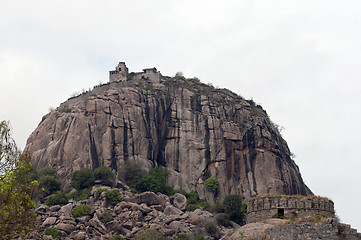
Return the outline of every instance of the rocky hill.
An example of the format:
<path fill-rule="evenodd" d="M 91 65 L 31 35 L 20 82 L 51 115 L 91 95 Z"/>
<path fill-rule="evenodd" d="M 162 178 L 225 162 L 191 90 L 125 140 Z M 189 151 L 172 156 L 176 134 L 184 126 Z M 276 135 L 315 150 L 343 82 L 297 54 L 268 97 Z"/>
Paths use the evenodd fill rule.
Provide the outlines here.
<path fill-rule="evenodd" d="M 171 172 L 167 184 L 176 189 L 182 188 L 186 191 L 196 190 L 202 198 L 206 198 L 211 202 L 224 199 L 228 194 L 240 194 L 247 198 L 261 194 L 291 194 L 308 195 L 312 193 L 304 183 L 297 166 L 291 158 L 289 149 L 286 142 L 261 106 L 257 105 L 251 100 L 246 100 L 226 89 L 215 89 L 213 86 L 201 83 L 198 79 L 187 79 L 181 76 L 171 77 L 161 76 L 160 82 L 153 82 L 146 78 L 132 80 L 130 75 L 128 80 L 96 86 L 93 90 L 69 99 L 45 116 L 28 140 L 25 150 L 31 153 L 33 164 L 36 169 L 48 166 L 57 170 L 57 176 L 63 180 L 63 185 L 68 185 L 73 172 L 85 167 L 94 169 L 99 166 L 104 165 L 108 167 L 120 178 L 120 169 L 129 161 L 137 162 L 147 169 L 157 166 L 164 166 Z M 215 194 L 205 190 L 204 181 L 213 175 L 219 182 L 219 189 Z"/>

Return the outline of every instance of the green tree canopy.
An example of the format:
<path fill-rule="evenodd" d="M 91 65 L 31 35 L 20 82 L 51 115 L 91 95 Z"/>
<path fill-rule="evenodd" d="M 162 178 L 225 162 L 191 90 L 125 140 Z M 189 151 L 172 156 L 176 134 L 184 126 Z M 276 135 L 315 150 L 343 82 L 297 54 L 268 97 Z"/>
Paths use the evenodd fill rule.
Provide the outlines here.
<path fill-rule="evenodd" d="M 167 184 L 167 178 L 170 173 L 168 170 L 162 167 L 151 168 L 148 174 L 144 176 L 140 179 L 136 180 L 131 183 L 131 187 L 135 189 L 140 192 L 150 191 L 155 192 L 160 192 L 168 195 L 175 191 L 170 187 Z"/>
<path fill-rule="evenodd" d="M 83 168 L 83 169 L 74 172 L 72 176 L 71 185 L 78 190 L 78 191 L 83 189 L 88 188 L 94 185 L 95 177 L 94 179 L 94 174 L 92 170 L 87 168 Z"/>
<path fill-rule="evenodd" d="M 29 155 L 20 152 L 17 148 L 15 142 L 10 135 L 10 129 L 8 123 L 3 120 L 0 124 L 0 239 L 11 239 L 15 236 L 21 235 L 32 226 L 35 220 L 36 216 L 32 211 L 35 206 L 31 200 L 31 193 L 36 183 L 30 181 L 29 174 L 31 167 L 30 159 Z"/>
<path fill-rule="evenodd" d="M 218 180 L 214 177 L 210 177 L 204 182 L 206 183 L 204 183 L 207 190 L 211 192 L 216 192 L 218 188 Z"/>
<path fill-rule="evenodd" d="M 225 213 L 228 214 L 229 214 L 231 220 L 235 222 L 240 223 L 242 220 L 242 211 L 241 213 L 242 208 L 242 204 L 243 198 L 239 195 L 230 195 L 226 196 L 223 202 L 224 207 L 225 209 Z"/>
<path fill-rule="evenodd" d="M 114 178 L 114 175 L 108 167 L 104 166 L 100 166 L 94 170 L 94 176 L 96 180 L 100 180 L 102 184 L 108 186 L 112 186 Z"/>

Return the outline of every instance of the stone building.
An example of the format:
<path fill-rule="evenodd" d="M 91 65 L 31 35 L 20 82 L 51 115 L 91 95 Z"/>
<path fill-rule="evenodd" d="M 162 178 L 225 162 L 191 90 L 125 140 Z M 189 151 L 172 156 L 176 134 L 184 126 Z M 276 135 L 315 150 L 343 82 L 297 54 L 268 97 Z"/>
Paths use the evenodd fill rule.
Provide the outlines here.
<path fill-rule="evenodd" d="M 162 75 L 161 74 L 156 68 L 151 68 L 143 69 L 143 72 L 132 73 L 128 73 L 128 69 L 126 66 L 125 62 L 119 62 L 118 66 L 113 70 L 109 72 L 109 81 L 110 83 L 115 82 L 121 82 L 133 80 L 142 80 L 149 81 L 153 83 L 159 83 L 161 80 Z"/>
<path fill-rule="evenodd" d="M 289 218 L 294 217 L 313 217 L 318 214 L 326 217 L 331 218 L 335 217 L 334 204 L 330 199 L 314 196 L 301 196 L 283 195 L 281 196 L 271 196 L 257 197 L 253 198 L 248 201 L 246 219 L 247 223 L 257 222 L 258 221 L 263 220 L 274 217 L 285 217 Z"/>

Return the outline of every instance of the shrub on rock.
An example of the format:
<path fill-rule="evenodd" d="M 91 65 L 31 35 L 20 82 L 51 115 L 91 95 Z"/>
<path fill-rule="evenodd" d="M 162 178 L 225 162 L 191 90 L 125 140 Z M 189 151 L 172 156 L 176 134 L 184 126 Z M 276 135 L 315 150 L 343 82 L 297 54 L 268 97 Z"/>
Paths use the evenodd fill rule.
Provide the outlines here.
<path fill-rule="evenodd" d="M 61 192 L 61 193 L 56 194 L 50 198 L 51 199 L 46 200 L 44 204 L 49 206 L 60 205 L 66 205 L 68 202 L 68 198 L 65 193 Z"/>
<path fill-rule="evenodd" d="M 50 227 L 51 228 L 47 228 L 45 231 L 45 235 L 52 236 L 54 238 L 60 239 L 62 235 L 61 231 L 58 230 L 58 229 Z"/>
<path fill-rule="evenodd" d="M 81 205 L 74 207 L 71 212 L 72 217 L 75 218 L 87 215 L 89 214 L 91 209 L 90 206 L 86 205 Z"/>
<path fill-rule="evenodd" d="M 90 169 L 84 168 L 82 169 L 74 172 L 72 177 L 71 184 L 71 185 L 79 191 L 80 190 L 88 188 L 94 186 L 94 182 L 95 180 L 93 171 Z"/>
<path fill-rule="evenodd" d="M 111 171 L 110 169 L 105 166 L 100 166 L 94 170 L 94 176 L 95 180 L 100 180 L 102 185 L 108 186 L 112 186 L 113 181 L 114 179 L 114 175 Z"/>
<path fill-rule="evenodd" d="M 111 203 L 113 206 L 117 204 L 122 201 L 122 197 L 119 193 L 118 190 L 114 189 L 115 190 L 107 191 L 106 191 L 105 195 L 107 199 L 109 199 Z"/>
<path fill-rule="evenodd" d="M 40 177 L 39 181 L 40 187 L 44 188 L 45 193 L 48 195 L 49 195 L 56 192 L 57 191 L 61 190 L 61 184 L 59 180 L 54 176 L 50 175 L 44 175 Z"/>
<path fill-rule="evenodd" d="M 163 235 L 158 231 L 155 229 L 149 229 L 145 230 L 136 234 L 132 239 L 133 240 L 163 240 L 165 239 Z"/>
<path fill-rule="evenodd" d="M 217 223 L 225 227 L 229 227 L 233 226 L 232 221 L 231 223 L 229 214 L 224 213 L 220 213 L 219 215 L 218 213 L 217 219 Z"/>
<path fill-rule="evenodd" d="M 217 225 L 213 222 L 207 222 L 204 224 L 204 228 L 207 233 L 211 235 L 212 235 L 216 234 L 218 230 Z"/>
<path fill-rule="evenodd" d="M 190 240 L 190 238 L 188 234 L 187 234 L 182 233 L 178 235 L 176 239 L 177 240 Z"/>
<path fill-rule="evenodd" d="M 215 177 L 211 177 L 209 178 L 204 182 L 205 186 L 206 189 L 211 192 L 216 192 L 218 188 L 218 184 L 219 184 L 217 179 Z"/>

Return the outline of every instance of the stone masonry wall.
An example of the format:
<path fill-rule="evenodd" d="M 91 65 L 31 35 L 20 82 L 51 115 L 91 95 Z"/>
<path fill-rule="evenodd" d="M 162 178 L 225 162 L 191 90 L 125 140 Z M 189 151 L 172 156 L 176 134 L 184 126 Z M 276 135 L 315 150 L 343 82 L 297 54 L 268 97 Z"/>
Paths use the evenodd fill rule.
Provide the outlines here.
<path fill-rule="evenodd" d="M 343 224 L 330 220 L 332 221 L 326 222 L 320 222 L 316 223 L 308 222 L 297 222 L 290 224 L 286 224 L 280 225 L 266 229 L 265 231 L 260 233 L 256 236 L 251 239 L 255 240 L 276 239 L 280 240 L 299 239 L 311 240 L 316 239 L 339 240 L 357 240 L 361 239 L 361 234 L 354 229 L 350 228 L 350 225 Z"/>
<path fill-rule="evenodd" d="M 328 218 L 334 217 L 334 203 L 329 199 L 312 196 L 307 197 L 303 196 L 268 196 L 266 197 L 259 197 L 249 200 L 247 207 L 247 212 L 246 219 L 247 223 L 251 223 L 270 218 L 275 215 L 280 214 L 280 213 L 286 217 L 305 217 L 309 216 L 313 217 L 317 214 L 322 215 Z"/>

